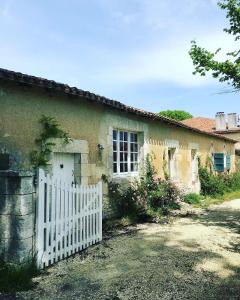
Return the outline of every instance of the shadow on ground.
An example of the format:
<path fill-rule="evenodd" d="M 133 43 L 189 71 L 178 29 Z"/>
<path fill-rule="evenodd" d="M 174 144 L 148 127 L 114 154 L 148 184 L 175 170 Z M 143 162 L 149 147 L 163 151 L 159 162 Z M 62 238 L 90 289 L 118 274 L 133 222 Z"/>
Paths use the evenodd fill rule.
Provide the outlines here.
<path fill-rule="evenodd" d="M 240 299 L 240 257 L 238 244 L 233 245 L 239 237 L 239 228 L 240 212 L 226 207 L 219 210 L 209 211 L 207 215 L 196 218 L 180 220 L 173 224 L 164 226 L 153 224 L 140 225 L 138 230 L 129 235 L 121 235 L 115 237 L 89 249 L 83 260 L 80 255 L 61 262 L 53 267 L 48 269 L 47 274 L 35 279 L 39 283 L 36 289 L 23 293 L 16 294 L 19 299 L 103 299 L 107 300 L 128 299 L 195 299 L 199 300 L 222 299 Z"/>

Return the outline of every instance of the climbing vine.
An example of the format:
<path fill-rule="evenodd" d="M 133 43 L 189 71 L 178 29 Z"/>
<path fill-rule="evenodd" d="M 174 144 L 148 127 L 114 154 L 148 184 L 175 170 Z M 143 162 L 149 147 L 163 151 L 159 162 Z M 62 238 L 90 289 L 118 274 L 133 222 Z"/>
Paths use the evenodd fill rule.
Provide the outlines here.
<path fill-rule="evenodd" d="M 50 155 L 52 151 L 52 147 L 56 145 L 55 144 L 54 142 L 50 142 L 49 139 L 56 138 L 62 138 L 64 143 L 64 144 L 68 144 L 71 140 L 68 133 L 64 131 L 61 129 L 59 124 L 55 118 L 43 115 L 42 116 L 39 121 L 39 122 L 42 126 L 42 131 L 40 135 L 40 137 L 35 140 L 36 144 L 39 146 L 40 150 L 38 151 L 33 151 L 31 154 L 31 160 L 33 167 L 40 167 L 40 166 L 44 167 L 48 164 L 49 158 Z"/>

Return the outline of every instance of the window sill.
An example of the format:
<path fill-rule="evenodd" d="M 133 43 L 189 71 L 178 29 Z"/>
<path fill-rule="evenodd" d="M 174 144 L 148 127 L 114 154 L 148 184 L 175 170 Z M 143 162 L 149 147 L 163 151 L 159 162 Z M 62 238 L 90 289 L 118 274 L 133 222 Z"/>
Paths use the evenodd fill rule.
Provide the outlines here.
<path fill-rule="evenodd" d="M 115 173 L 111 176 L 114 178 L 130 178 L 139 176 L 139 172 L 132 172 L 130 173 Z"/>

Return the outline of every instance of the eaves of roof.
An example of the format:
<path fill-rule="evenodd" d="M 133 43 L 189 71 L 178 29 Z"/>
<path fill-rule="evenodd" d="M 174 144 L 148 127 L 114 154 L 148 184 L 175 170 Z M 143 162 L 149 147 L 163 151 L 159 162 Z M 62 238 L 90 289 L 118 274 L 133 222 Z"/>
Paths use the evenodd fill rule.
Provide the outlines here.
<path fill-rule="evenodd" d="M 103 105 L 108 106 L 114 109 L 128 113 L 137 115 L 151 120 L 158 121 L 173 125 L 177 127 L 181 128 L 207 136 L 209 136 L 231 142 L 236 143 L 237 141 L 233 139 L 225 137 L 215 133 L 206 132 L 186 125 L 182 123 L 169 118 L 157 115 L 157 114 L 138 109 L 124 104 L 118 101 L 112 100 L 102 96 L 97 95 L 93 93 L 79 89 L 75 87 L 71 87 L 68 85 L 56 82 L 55 81 L 42 78 L 0 68 L 0 79 L 21 84 L 23 84 L 40 88 L 48 89 L 68 95 L 79 97 L 83 97 L 90 101 L 93 101 Z"/>

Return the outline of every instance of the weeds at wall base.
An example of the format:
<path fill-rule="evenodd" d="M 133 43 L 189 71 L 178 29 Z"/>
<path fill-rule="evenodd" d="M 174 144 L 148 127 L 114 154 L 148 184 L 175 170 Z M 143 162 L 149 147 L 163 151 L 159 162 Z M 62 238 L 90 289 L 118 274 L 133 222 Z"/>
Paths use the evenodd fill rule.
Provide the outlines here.
<path fill-rule="evenodd" d="M 31 289 L 34 285 L 32 278 L 40 273 L 39 269 L 37 268 L 36 261 L 34 260 L 30 261 L 32 262 L 18 264 L 6 262 L 2 260 L 0 260 L 0 296 L 1 298 L 1 293 L 14 293 L 18 291 L 22 291 Z"/>

